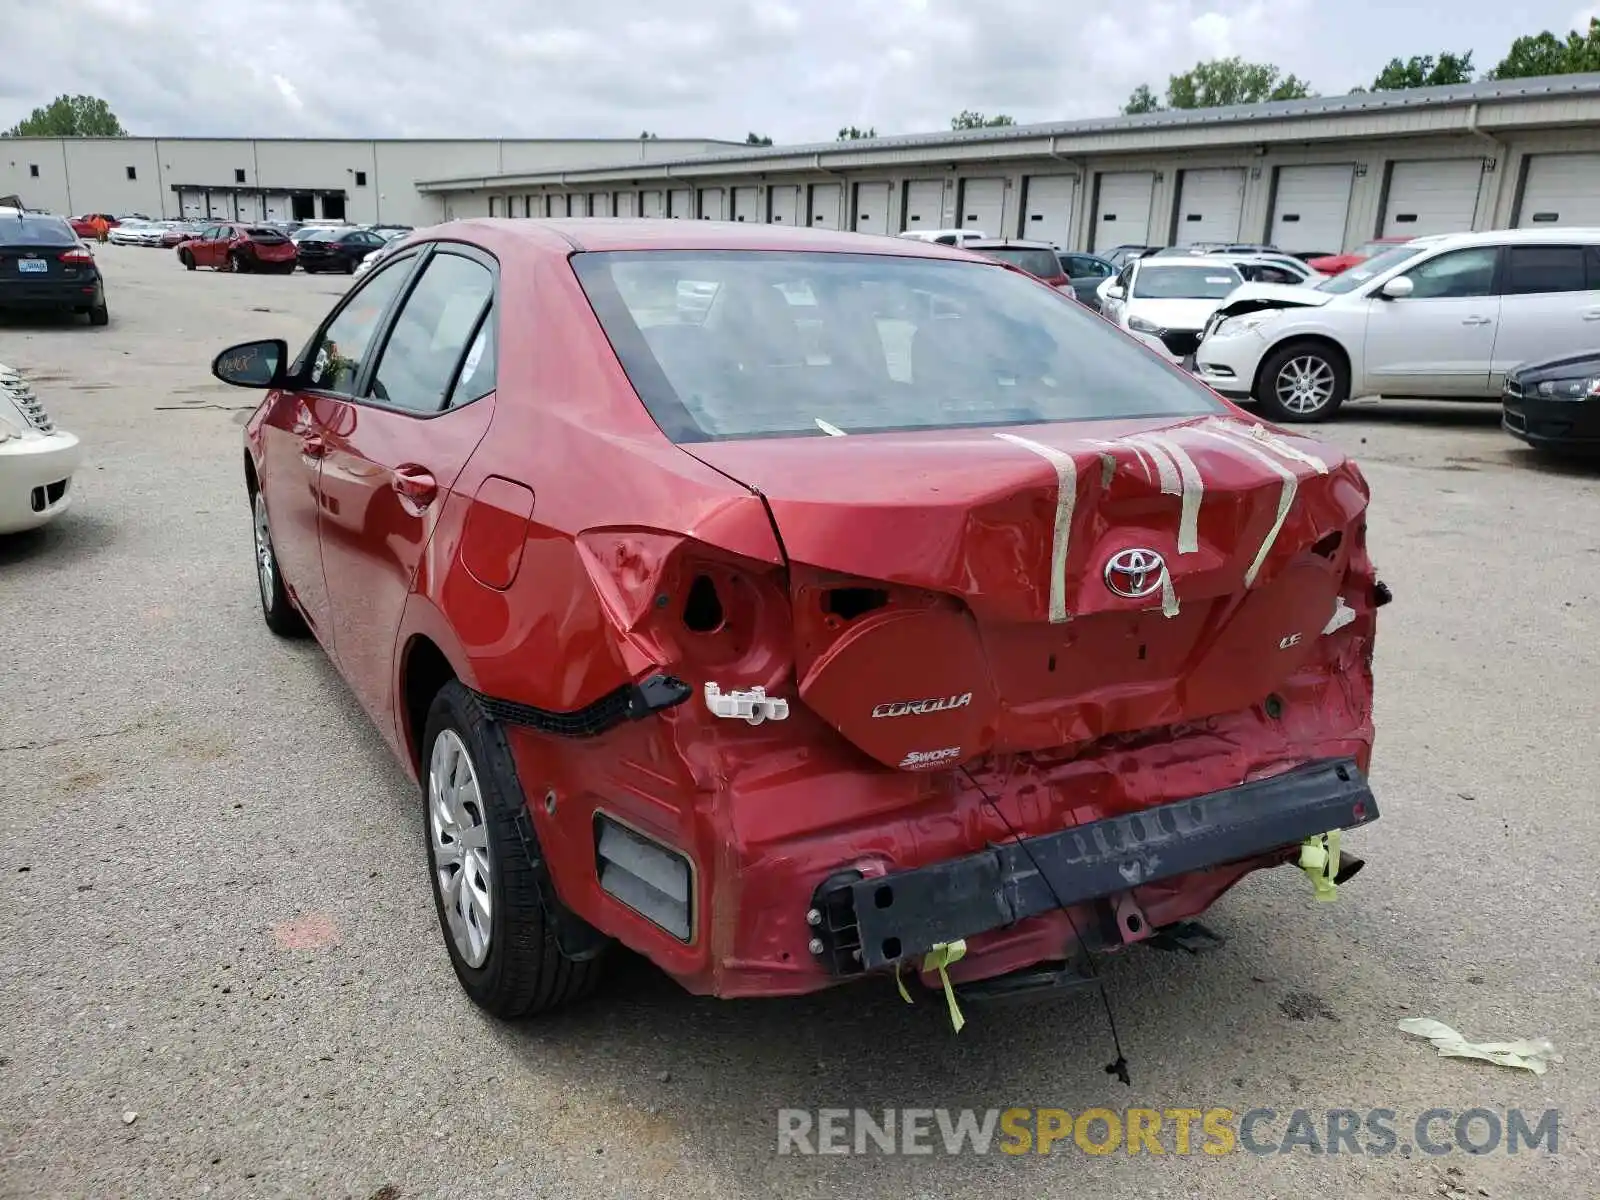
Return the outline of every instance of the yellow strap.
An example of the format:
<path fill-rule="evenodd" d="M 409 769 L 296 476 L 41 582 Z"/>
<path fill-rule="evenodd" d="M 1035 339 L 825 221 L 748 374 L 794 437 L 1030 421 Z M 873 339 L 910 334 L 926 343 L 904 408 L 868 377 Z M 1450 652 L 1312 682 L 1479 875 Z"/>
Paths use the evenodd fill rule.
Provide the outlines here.
<path fill-rule="evenodd" d="M 922 972 L 935 971 L 939 976 L 947 1002 L 951 1022 L 955 1032 L 959 1033 L 966 1023 L 957 1001 L 953 987 L 948 977 L 946 968 L 964 957 L 967 943 L 962 939 L 946 944 L 937 944 L 924 956 L 921 968 Z M 901 976 L 900 963 L 896 961 L 893 968 L 896 987 L 901 998 L 908 1004 L 914 1003 Z"/>
<path fill-rule="evenodd" d="M 1313 884 L 1315 898 L 1319 901 L 1330 902 L 1337 899 L 1337 885 L 1335 881 L 1339 867 L 1341 830 L 1335 829 L 1325 834 L 1308 838 L 1303 842 L 1300 854 L 1299 865 Z"/>

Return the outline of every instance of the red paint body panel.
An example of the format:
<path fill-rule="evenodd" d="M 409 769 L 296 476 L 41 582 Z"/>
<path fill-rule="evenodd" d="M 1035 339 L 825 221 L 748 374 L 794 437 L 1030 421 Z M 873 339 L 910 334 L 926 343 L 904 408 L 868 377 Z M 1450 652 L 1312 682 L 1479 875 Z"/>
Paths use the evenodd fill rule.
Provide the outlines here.
<path fill-rule="evenodd" d="M 809 952 L 805 911 L 816 885 L 844 867 L 878 874 L 960 857 L 1011 836 L 1046 833 L 1267 777 L 1318 758 L 1370 758 L 1374 573 L 1365 548 L 1366 481 L 1340 452 L 1232 411 L 1186 422 L 1133 421 L 671 445 L 638 400 L 567 261 L 572 249 L 785 249 L 985 260 L 928 243 L 738 224 L 619 220 L 590 222 L 460 221 L 407 239 L 456 238 L 482 247 L 500 260 L 497 394 L 428 420 L 310 395 L 271 393 L 246 430 L 287 583 L 356 692 L 413 773 L 418 749 L 404 703 L 409 652 L 426 638 L 468 686 L 495 698 L 566 714 L 657 671 L 691 684 L 691 700 L 586 741 L 506 727 L 525 796 L 560 800 L 529 805 L 559 896 L 579 917 L 648 956 L 693 991 L 728 996 L 808 992 L 834 983 Z M 594 817 L 603 811 L 689 855 L 694 865 L 695 934 L 683 944 L 600 889 L 595 870 Z M 1073 931 L 1059 912 L 972 938 L 956 978 L 987 977 L 1071 952 Z M 1156 925 L 1192 916 L 1274 855 L 1136 889 L 1132 896 Z M 1158 550 L 1170 564 L 1171 595 L 1123 600 L 1101 578 L 1107 557 L 1129 546 Z M 791 702 L 789 719 L 755 726 L 711 716 L 699 694 L 707 681 L 727 689 L 760 685 Z M 1204 488 L 1191 511 L 1139 437 L 1158 433 L 1179 450 Z M 718 622 L 696 629 L 684 617 L 692 582 L 703 575 L 722 602 Z M 421 512 L 396 485 L 423 468 L 439 489 Z M 938 702 L 902 719 L 872 716 L 879 704 Z M 1335 633 L 1321 631 L 1338 598 L 1355 616 Z M 1004 821 L 984 803 L 959 762 L 995 797 Z M 865 607 L 841 617 L 841 595 Z"/>

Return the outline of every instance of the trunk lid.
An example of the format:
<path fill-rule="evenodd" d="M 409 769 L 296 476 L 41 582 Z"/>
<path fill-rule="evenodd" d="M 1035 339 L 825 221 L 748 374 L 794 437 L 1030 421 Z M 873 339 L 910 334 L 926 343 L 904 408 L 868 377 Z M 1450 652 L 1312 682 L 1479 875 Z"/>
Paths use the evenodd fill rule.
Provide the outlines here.
<path fill-rule="evenodd" d="M 766 497 L 788 559 L 800 697 L 846 737 L 886 765 L 910 769 L 953 765 L 983 753 L 1065 747 L 1117 733 L 1195 720 L 1258 703 L 1305 663 L 1337 605 L 1350 556 L 1362 542 L 1367 489 L 1358 471 L 1332 448 L 1248 421 L 1218 415 L 1176 424 L 1155 420 L 696 444 L 694 455 Z"/>

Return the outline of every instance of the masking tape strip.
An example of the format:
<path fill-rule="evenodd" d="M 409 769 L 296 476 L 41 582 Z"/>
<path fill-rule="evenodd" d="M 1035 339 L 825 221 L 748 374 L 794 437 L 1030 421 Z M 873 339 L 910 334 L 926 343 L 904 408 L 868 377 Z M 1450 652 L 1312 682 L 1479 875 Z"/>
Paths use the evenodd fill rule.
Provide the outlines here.
<path fill-rule="evenodd" d="M 1065 452 L 1013 434 L 997 433 L 996 437 L 1034 453 L 1045 459 L 1055 468 L 1058 485 L 1058 495 L 1052 544 L 1049 604 L 1049 621 L 1062 624 L 1070 618 L 1066 608 L 1066 568 L 1076 499 L 1077 469 L 1075 460 Z"/>
<path fill-rule="evenodd" d="M 1247 588 L 1252 585 L 1282 529 L 1297 492 L 1298 478 L 1293 472 L 1271 456 L 1242 439 L 1212 429 L 1194 428 L 1193 433 L 1215 439 L 1258 460 L 1280 476 L 1282 483 L 1276 517 L 1244 577 L 1244 583 Z"/>
<path fill-rule="evenodd" d="M 1336 880 L 1340 856 L 1340 830 L 1336 829 L 1324 834 L 1307 838 L 1302 845 L 1298 864 L 1312 882 L 1316 900 L 1329 903 L 1337 899 L 1337 887 Z"/>
<path fill-rule="evenodd" d="M 958 1003 L 953 986 L 948 978 L 947 967 L 964 958 L 967 948 L 964 938 L 953 942 L 937 944 L 924 956 L 921 966 L 921 972 L 935 971 L 940 979 L 953 1029 L 957 1034 L 963 1029 L 966 1021 Z M 896 961 L 893 968 L 896 987 L 899 995 L 908 1005 L 914 1002 L 903 981 L 900 962 Z"/>
<path fill-rule="evenodd" d="M 1171 457 L 1176 465 L 1181 485 L 1181 508 L 1177 548 L 1180 555 L 1198 551 L 1198 516 L 1204 493 L 1204 483 L 1194 463 L 1176 439 L 1166 435 L 1150 435 L 1152 441 L 1163 448 Z"/>
<path fill-rule="evenodd" d="M 1271 449 L 1283 457 L 1309 466 L 1319 474 L 1328 474 L 1328 467 L 1324 461 L 1290 444 L 1260 424 L 1247 424 L 1213 418 L 1209 423 L 1221 431 L 1238 437 L 1242 437 Z"/>

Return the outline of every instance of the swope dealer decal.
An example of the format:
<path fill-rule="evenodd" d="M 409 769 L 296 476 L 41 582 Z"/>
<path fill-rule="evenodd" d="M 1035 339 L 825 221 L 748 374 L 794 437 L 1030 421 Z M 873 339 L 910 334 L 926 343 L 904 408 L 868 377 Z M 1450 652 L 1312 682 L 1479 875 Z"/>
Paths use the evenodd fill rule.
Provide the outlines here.
<path fill-rule="evenodd" d="M 885 702 L 874 707 L 870 716 L 874 718 L 899 717 L 909 715 L 919 715 L 966 707 L 972 702 L 973 694 L 969 692 L 964 694 L 912 701 Z"/>
<path fill-rule="evenodd" d="M 959 757 L 961 749 L 958 745 L 939 749 L 926 751 L 911 751 L 899 764 L 900 769 L 916 769 L 933 766 L 952 761 Z"/>

